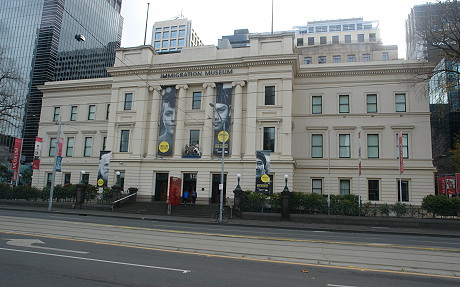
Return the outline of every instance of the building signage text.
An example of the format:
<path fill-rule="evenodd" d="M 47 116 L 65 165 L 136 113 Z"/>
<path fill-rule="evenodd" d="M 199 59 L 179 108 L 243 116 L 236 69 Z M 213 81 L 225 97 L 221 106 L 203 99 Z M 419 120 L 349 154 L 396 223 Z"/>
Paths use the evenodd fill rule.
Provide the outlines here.
<path fill-rule="evenodd" d="M 198 71 L 183 72 L 169 73 L 165 73 L 161 74 L 161 78 L 171 78 L 192 77 L 209 76 L 228 75 L 233 74 L 233 69 L 228 69 L 230 70 L 218 70 Z"/>

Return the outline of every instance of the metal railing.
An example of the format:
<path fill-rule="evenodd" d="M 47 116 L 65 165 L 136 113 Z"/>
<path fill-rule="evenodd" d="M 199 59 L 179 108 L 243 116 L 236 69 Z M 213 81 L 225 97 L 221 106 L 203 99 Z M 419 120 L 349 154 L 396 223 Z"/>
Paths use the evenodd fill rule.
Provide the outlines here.
<path fill-rule="evenodd" d="M 117 200 L 113 201 L 112 206 L 112 211 L 114 211 L 115 205 L 118 203 L 123 203 L 127 201 L 127 199 L 133 196 L 136 196 L 137 195 L 137 191 L 136 193 L 133 193 L 121 198 Z"/>

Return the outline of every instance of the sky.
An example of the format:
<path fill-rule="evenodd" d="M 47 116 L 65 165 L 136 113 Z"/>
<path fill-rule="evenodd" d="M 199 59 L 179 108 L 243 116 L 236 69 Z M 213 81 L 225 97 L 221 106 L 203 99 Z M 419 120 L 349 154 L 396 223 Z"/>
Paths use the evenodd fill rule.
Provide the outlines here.
<path fill-rule="evenodd" d="M 405 58 L 405 21 L 413 6 L 436 1 L 432 0 L 387 0 L 383 1 L 361 0 L 265 0 L 175 0 L 171 2 L 154 0 L 123 0 L 121 13 L 124 19 L 122 47 L 143 46 L 147 13 L 147 3 L 150 3 L 147 30 L 146 44 L 151 44 L 151 37 L 153 23 L 157 21 L 169 20 L 181 15 L 192 21 L 192 26 L 205 45 L 217 45 L 218 39 L 225 35 L 233 35 L 234 30 L 248 28 L 250 33 L 270 32 L 272 28 L 272 1 L 274 5 L 273 22 L 273 31 L 285 31 L 290 30 L 295 26 L 302 26 L 312 21 L 340 19 L 361 17 L 366 21 L 379 20 L 381 38 L 384 45 L 398 45 L 399 58 Z"/>

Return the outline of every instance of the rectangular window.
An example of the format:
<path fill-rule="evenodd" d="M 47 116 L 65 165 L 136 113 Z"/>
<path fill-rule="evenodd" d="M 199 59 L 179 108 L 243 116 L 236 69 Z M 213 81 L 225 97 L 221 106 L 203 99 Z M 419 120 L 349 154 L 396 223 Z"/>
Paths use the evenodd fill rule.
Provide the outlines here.
<path fill-rule="evenodd" d="M 382 60 L 384 61 L 388 61 L 389 59 L 389 53 L 387 52 L 382 52 Z"/>
<path fill-rule="evenodd" d="M 74 148 L 75 139 L 74 137 L 70 137 L 68 138 L 67 139 L 66 151 L 66 155 L 67 157 L 71 157 L 73 156 L 73 152 Z"/>
<path fill-rule="evenodd" d="M 315 26 L 316 33 L 320 33 L 327 32 L 328 30 L 328 26 L 317 26 L 316 28 Z"/>
<path fill-rule="evenodd" d="M 172 48 L 176 48 L 177 46 L 177 40 L 176 39 L 172 39 L 170 42 L 170 47 Z"/>
<path fill-rule="evenodd" d="M 332 36 L 332 43 L 334 44 L 338 44 L 339 42 L 339 36 Z"/>
<path fill-rule="evenodd" d="M 177 30 L 172 30 L 171 33 L 171 38 L 177 38 Z"/>
<path fill-rule="evenodd" d="M 355 28 L 355 24 L 343 24 L 343 31 L 349 31 L 357 29 Z"/>
<path fill-rule="evenodd" d="M 314 37 L 308 37 L 308 45 L 314 45 L 315 41 L 314 42 Z"/>
<path fill-rule="evenodd" d="M 318 59 L 318 63 L 320 64 L 327 63 L 327 59 L 326 56 L 319 56 Z"/>
<path fill-rule="evenodd" d="M 370 113 L 375 113 L 378 111 L 377 108 L 377 94 L 368 94 L 367 96 L 366 94 L 367 108 L 367 112 Z"/>
<path fill-rule="evenodd" d="M 322 112 L 322 97 L 320 96 L 312 96 L 312 114 L 321 114 Z"/>
<path fill-rule="evenodd" d="M 161 42 L 159 41 L 155 41 L 154 46 L 155 49 L 160 49 L 161 47 Z"/>
<path fill-rule="evenodd" d="M 81 183 L 84 184 L 89 184 L 89 178 L 90 174 L 88 173 L 84 173 L 86 174 L 82 174 L 81 177 Z"/>
<path fill-rule="evenodd" d="M 358 42 L 364 42 L 364 34 L 358 34 L 357 37 L 358 35 L 357 39 L 358 37 Z"/>
<path fill-rule="evenodd" d="M 105 117 L 107 121 L 109 119 L 110 109 L 110 104 L 107 104 L 106 109 L 106 117 Z"/>
<path fill-rule="evenodd" d="M 339 158 L 350 158 L 350 135 L 348 134 L 340 134 L 339 137 Z"/>
<path fill-rule="evenodd" d="M 71 182 L 71 173 L 65 173 L 64 176 L 64 180 L 63 184 L 70 184 Z"/>
<path fill-rule="evenodd" d="M 47 173 L 46 178 L 46 185 L 47 187 L 51 187 L 52 181 L 52 173 Z"/>
<path fill-rule="evenodd" d="M 169 48 L 169 40 L 163 40 L 162 43 L 162 48 Z"/>
<path fill-rule="evenodd" d="M 348 179 L 340 179 L 340 195 L 349 195 L 350 193 L 350 185 L 351 187 L 350 180 Z"/>
<path fill-rule="evenodd" d="M 409 200 L 409 182 L 405 180 L 402 180 L 400 185 L 400 181 L 398 180 L 397 179 L 398 200 L 398 202 L 401 201 L 400 192 L 401 189 L 400 189 L 402 186 L 402 201 L 404 202 L 408 202 Z"/>
<path fill-rule="evenodd" d="M 265 150 L 274 152 L 275 150 L 275 128 L 273 127 L 264 127 L 263 144 L 263 150 Z"/>
<path fill-rule="evenodd" d="M 161 32 L 155 32 L 155 40 L 160 40 L 161 38 Z"/>
<path fill-rule="evenodd" d="M 179 30 L 179 36 L 180 38 L 185 37 L 185 30 Z"/>
<path fill-rule="evenodd" d="M 312 64 L 312 57 L 304 57 L 304 64 Z"/>
<path fill-rule="evenodd" d="M 409 158 L 408 139 L 408 134 L 402 134 L 402 146 L 403 158 L 405 159 Z M 397 132 L 396 137 L 396 158 L 400 159 L 399 158 L 399 136 Z"/>
<path fill-rule="evenodd" d="M 367 148 L 368 158 L 379 158 L 379 135 L 377 134 L 368 134 L 367 137 Z"/>
<path fill-rule="evenodd" d="M 200 131 L 201 130 L 190 130 L 190 144 L 192 144 L 196 146 L 199 145 Z"/>
<path fill-rule="evenodd" d="M 53 121 L 56 122 L 60 121 L 59 120 L 61 108 L 59 107 L 54 107 Z"/>
<path fill-rule="evenodd" d="M 192 101 L 192 109 L 201 109 L 201 101 L 202 93 L 200 92 L 193 92 Z"/>
<path fill-rule="evenodd" d="M 346 35 L 344 36 L 345 42 L 346 43 L 351 43 L 351 35 Z"/>
<path fill-rule="evenodd" d="M 376 37 L 376 33 L 369 33 L 369 41 L 371 42 L 375 42 L 377 41 Z"/>
<path fill-rule="evenodd" d="M 76 121 L 77 119 L 77 106 L 71 106 L 70 121 Z"/>
<path fill-rule="evenodd" d="M 362 54 L 362 61 L 367 62 L 367 61 L 371 61 L 371 55 L 366 53 L 367 54 Z"/>
<path fill-rule="evenodd" d="M 368 180 L 368 199 L 374 201 L 379 201 L 379 180 Z"/>
<path fill-rule="evenodd" d="M 124 110 L 131 110 L 132 108 L 133 94 L 131 93 L 125 93 L 124 102 Z"/>
<path fill-rule="evenodd" d="M 313 193 L 322 194 L 322 179 L 312 179 L 312 191 Z"/>
<path fill-rule="evenodd" d="M 179 39 L 178 42 L 178 47 L 185 47 L 185 40 L 183 39 Z"/>
<path fill-rule="evenodd" d="M 341 25 L 331 25 L 330 24 L 329 29 L 330 32 L 341 31 L 342 27 Z"/>
<path fill-rule="evenodd" d="M 322 45 L 327 44 L 327 40 L 326 36 L 321 36 L 320 39 L 320 44 Z"/>
<path fill-rule="evenodd" d="M 323 135 L 321 134 L 313 134 L 311 139 L 312 141 L 311 150 L 312 158 L 323 158 Z"/>
<path fill-rule="evenodd" d="M 395 104 L 396 112 L 406 112 L 406 94 L 404 93 L 398 93 L 396 94 L 395 95 Z"/>
<path fill-rule="evenodd" d="M 266 86 L 265 89 L 265 105 L 275 105 L 275 86 Z"/>
<path fill-rule="evenodd" d="M 297 38 L 297 46 L 303 46 L 303 38 Z"/>
<path fill-rule="evenodd" d="M 347 55 L 347 61 L 350 62 L 356 62 L 356 57 L 353 53 L 352 55 Z"/>
<path fill-rule="evenodd" d="M 350 112 L 349 105 L 349 95 L 339 95 L 339 113 L 348 113 Z"/>
<path fill-rule="evenodd" d="M 129 130 L 121 130 L 120 143 L 120 152 L 128 152 L 129 140 Z"/>
<path fill-rule="evenodd" d="M 164 33 L 163 31 L 163 39 L 168 39 L 169 37 L 169 31 L 165 31 Z"/>
<path fill-rule="evenodd" d="M 50 138 L 49 155 L 50 157 L 54 157 L 56 155 L 57 145 L 57 138 Z"/>
<path fill-rule="evenodd" d="M 88 112 L 88 120 L 95 120 L 96 106 L 94 105 L 89 105 Z"/>
<path fill-rule="evenodd" d="M 107 136 L 103 137 L 102 142 L 102 150 L 105 151 L 106 151 L 107 137 L 105 137 Z"/>
<path fill-rule="evenodd" d="M 93 138 L 91 137 L 85 137 L 84 146 L 84 151 L 83 155 L 84 157 L 88 157 L 92 156 L 92 146 Z"/>
<path fill-rule="evenodd" d="M 335 63 L 340 63 L 341 61 L 341 56 L 339 55 L 334 55 L 333 58 L 332 62 Z"/>

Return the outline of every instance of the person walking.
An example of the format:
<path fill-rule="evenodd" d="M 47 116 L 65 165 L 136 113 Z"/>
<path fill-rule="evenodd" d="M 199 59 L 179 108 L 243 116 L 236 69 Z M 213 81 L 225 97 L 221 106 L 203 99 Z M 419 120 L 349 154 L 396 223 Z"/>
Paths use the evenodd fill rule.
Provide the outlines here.
<path fill-rule="evenodd" d="M 192 201 L 193 205 L 195 205 L 197 197 L 197 193 L 196 190 L 193 189 L 192 194 Z"/>

